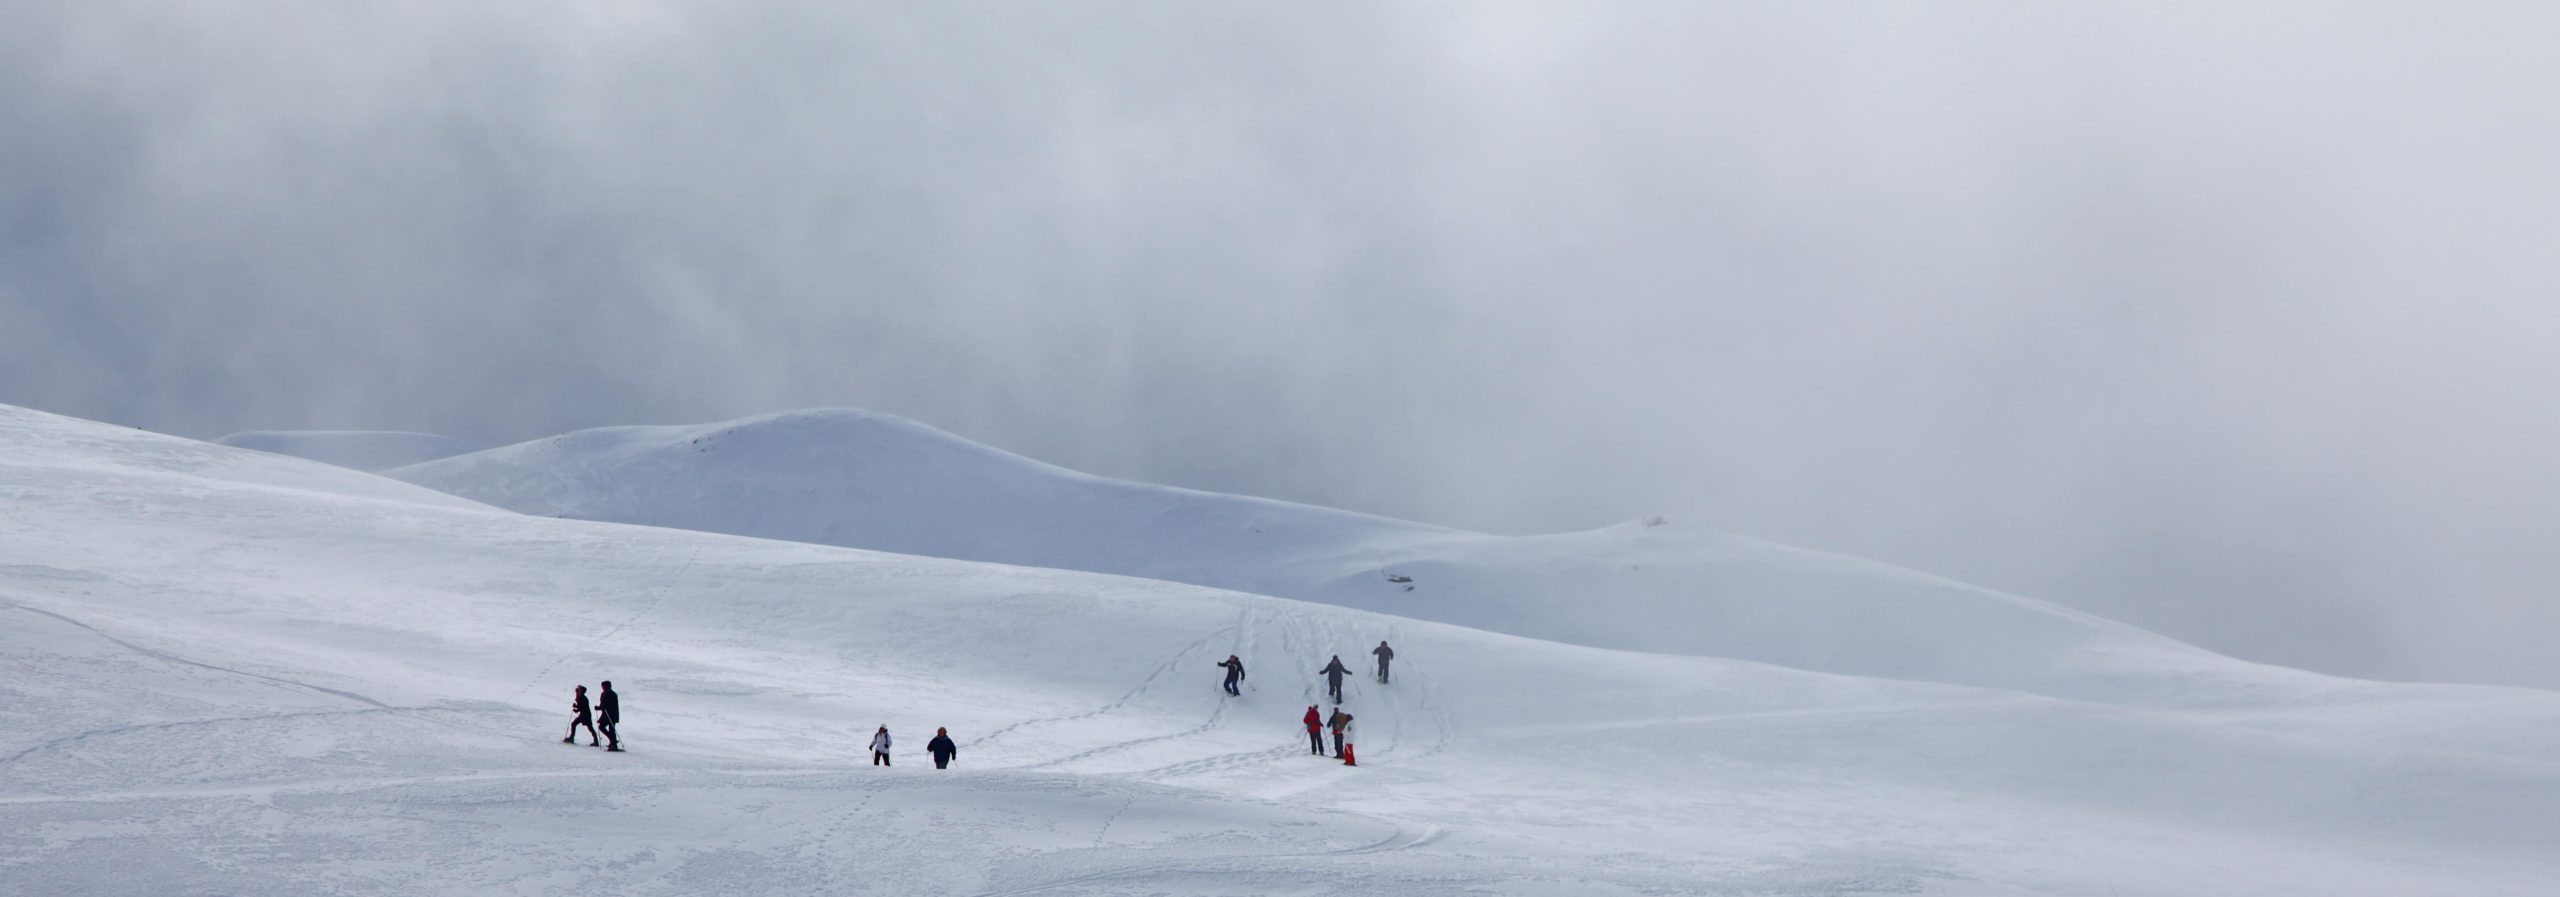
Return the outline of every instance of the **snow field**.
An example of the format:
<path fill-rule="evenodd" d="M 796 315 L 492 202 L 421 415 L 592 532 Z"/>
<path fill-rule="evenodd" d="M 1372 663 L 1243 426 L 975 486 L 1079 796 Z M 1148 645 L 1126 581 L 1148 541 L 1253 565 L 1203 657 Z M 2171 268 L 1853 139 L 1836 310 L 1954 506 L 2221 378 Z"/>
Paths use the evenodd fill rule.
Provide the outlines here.
<path fill-rule="evenodd" d="M 2383 685 L 2284 673 L 2249 680 L 2213 663 L 2057 649 L 2038 683 L 2075 658 L 2134 669 L 2149 689 L 2084 700 L 2024 689 L 1840 675 L 1731 659 L 1615 651 L 1177 583 L 512 514 L 344 470 L 0 407 L 0 821 L 0 894 L 529 894 L 575 888 L 633 894 L 2197 894 L 2541 894 L 2559 877 L 2560 696 L 2525 690 Z M 1395 685 L 1348 679 L 1361 767 L 1305 756 L 1299 722 L 1330 654 L 1361 670 L 1380 637 L 1399 648 Z M 570 685 L 611 678 L 623 693 L 630 754 L 559 745 Z M 870 769 L 863 741 L 883 722 L 898 735 L 897 768 Z M 921 749 L 937 725 L 962 744 L 955 770 L 935 772 Z M 1250 665 L 1245 696 L 1225 698 L 1213 663 L 1233 652 Z"/>

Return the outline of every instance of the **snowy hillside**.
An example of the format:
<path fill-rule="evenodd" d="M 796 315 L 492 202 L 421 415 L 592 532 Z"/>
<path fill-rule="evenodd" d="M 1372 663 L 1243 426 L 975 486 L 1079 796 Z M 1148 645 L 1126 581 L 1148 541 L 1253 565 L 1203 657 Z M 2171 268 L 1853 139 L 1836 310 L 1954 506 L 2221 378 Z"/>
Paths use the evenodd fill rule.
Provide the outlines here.
<path fill-rule="evenodd" d="M 219 444 L 303 458 L 364 471 L 376 471 L 425 462 L 473 451 L 481 446 L 448 437 L 422 433 L 395 431 L 246 431 L 214 440 Z"/>
<path fill-rule="evenodd" d="M 1983 688 L 1829 675 L 1722 659 L 1621 653 L 1186 585 L 505 513 L 349 471 L 0 406 L 0 847 L 0 894 L 1361 894 L 2544 894 L 2560 875 L 2560 695 L 2522 690 L 2395 686 L 2296 675 L 2259 691 L 2123 706 Z M 1308 756 L 1295 720 L 1312 698 L 1316 665 L 1385 637 L 1403 652 L 1395 683 L 1351 682 L 1358 768 Z M 624 693 L 629 754 L 559 744 L 569 686 L 611 678 Z M 918 750 L 937 725 L 963 745 L 955 770 L 933 771 Z M 1211 662 L 1233 652 L 1252 666 L 1243 697 L 1224 697 Z M 862 741 L 882 723 L 897 734 L 896 767 L 866 767 Z"/>
<path fill-rule="evenodd" d="M 1103 479 L 1032 461 L 888 415 L 820 409 L 696 427 L 625 427 L 583 431 L 390 471 L 398 478 L 524 513 L 683 528 L 933 556 L 1131 575 L 1283 596 L 1583 645 L 1756 660 L 1812 670 L 2022 689 L 2049 695 L 2113 700 L 2194 699 L 2201 690 L 2247 694 L 2297 675 L 2231 661 L 2152 634 L 2054 606 L 1876 564 L 1667 524 L 1634 523 L 1592 532 L 1521 538 L 1488 536 L 1295 504 Z"/>

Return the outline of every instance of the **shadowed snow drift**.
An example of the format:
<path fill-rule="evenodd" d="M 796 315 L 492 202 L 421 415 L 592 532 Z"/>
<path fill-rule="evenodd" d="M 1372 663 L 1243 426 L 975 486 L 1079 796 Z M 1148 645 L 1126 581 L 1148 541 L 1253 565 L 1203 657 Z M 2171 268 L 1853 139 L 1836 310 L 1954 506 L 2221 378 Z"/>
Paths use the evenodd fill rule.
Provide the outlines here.
<path fill-rule="evenodd" d="M 308 459 L 343 467 L 372 472 L 439 459 L 474 451 L 482 446 L 443 436 L 403 431 L 247 431 L 224 436 L 215 443 Z"/>
<path fill-rule="evenodd" d="M 1017 456 L 893 416 L 852 410 L 811 410 L 698 426 L 616 427 L 581 431 L 388 471 L 395 478 L 528 514 L 653 525 L 941 557 L 1138 576 L 1295 598 L 1596 647 L 1748 659 L 1811 670 L 2023 689 L 2060 696 L 2122 700 L 2191 697 L 2197 690 L 2246 693 L 2292 673 L 2239 662 L 2091 615 L 1901 569 L 1652 520 L 1581 533 L 1505 538 L 1297 504 L 1099 478 Z"/>

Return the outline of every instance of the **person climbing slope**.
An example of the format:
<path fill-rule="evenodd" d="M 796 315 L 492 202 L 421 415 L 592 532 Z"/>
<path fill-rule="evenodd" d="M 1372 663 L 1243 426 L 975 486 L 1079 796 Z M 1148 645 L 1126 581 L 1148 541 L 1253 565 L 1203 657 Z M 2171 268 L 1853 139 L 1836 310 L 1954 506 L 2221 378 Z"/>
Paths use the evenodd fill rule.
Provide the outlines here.
<path fill-rule="evenodd" d="M 1328 677 L 1330 696 L 1335 703 L 1339 704 L 1342 699 L 1342 683 L 1343 677 L 1348 671 L 1337 654 L 1332 657 L 1330 663 L 1323 669 L 1318 672 Z"/>
<path fill-rule="evenodd" d="M 601 729 L 608 743 L 606 750 L 613 752 L 619 752 L 623 750 L 619 745 L 617 727 L 619 720 L 618 694 L 614 690 L 610 680 L 602 682 L 597 702 L 597 712 L 596 727 Z"/>
<path fill-rule="evenodd" d="M 591 739 L 590 746 L 597 746 L 599 742 L 592 715 L 586 687 L 578 684 L 575 689 L 573 700 L 573 710 L 575 715 L 563 743 L 575 744 L 574 737 L 580 726 L 587 727 Z"/>
<path fill-rule="evenodd" d="M 1244 676 L 1244 666 L 1236 655 L 1230 655 L 1228 659 L 1216 665 L 1226 669 L 1223 685 L 1224 690 L 1231 695 L 1241 695 L 1238 685 Z"/>
<path fill-rule="evenodd" d="M 928 751 L 932 756 L 937 769 L 946 769 L 950 761 L 956 757 L 957 748 L 955 743 L 948 737 L 947 728 L 937 728 L 937 735 L 927 743 Z"/>
<path fill-rule="evenodd" d="M 1344 756 L 1344 744 L 1347 732 L 1354 718 L 1337 705 L 1329 720 L 1334 742 L 1334 758 L 1339 759 Z"/>
<path fill-rule="evenodd" d="M 886 726 L 882 724 L 875 734 L 870 743 L 873 754 L 873 765 L 878 766 L 887 766 L 892 765 L 890 761 L 890 751 L 892 743 L 892 738 Z"/>
<path fill-rule="evenodd" d="M 1310 704 L 1302 720 L 1310 737 L 1311 753 L 1320 756 L 1324 754 L 1323 741 L 1324 718 L 1319 712 L 1317 704 Z"/>
<path fill-rule="evenodd" d="M 1384 684 L 1389 681 L 1391 662 L 1396 654 L 1384 639 L 1377 646 L 1371 653 L 1376 656 L 1376 674 L 1379 681 Z"/>

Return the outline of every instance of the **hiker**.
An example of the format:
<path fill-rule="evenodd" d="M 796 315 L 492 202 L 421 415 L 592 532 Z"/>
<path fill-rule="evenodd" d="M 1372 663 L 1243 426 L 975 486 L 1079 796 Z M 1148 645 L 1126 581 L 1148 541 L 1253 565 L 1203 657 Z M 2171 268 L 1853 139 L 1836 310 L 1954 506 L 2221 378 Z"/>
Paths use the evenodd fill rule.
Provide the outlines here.
<path fill-rule="evenodd" d="M 580 726 L 586 726 L 591 738 L 590 746 L 597 746 L 599 742 L 592 715 L 586 687 L 578 684 L 575 689 L 573 700 L 573 710 L 575 715 L 563 743 L 574 744 L 575 734 Z"/>
<path fill-rule="evenodd" d="M 887 766 L 892 765 L 890 761 L 891 736 L 886 726 L 882 724 L 875 734 L 870 743 L 873 754 L 873 762 L 875 766 Z"/>
<path fill-rule="evenodd" d="M 1376 657 L 1376 674 L 1379 681 L 1383 683 L 1389 682 L 1390 664 L 1396 654 L 1384 639 L 1372 652 Z"/>
<path fill-rule="evenodd" d="M 1328 677 L 1330 694 L 1333 701 L 1339 705 L 1342 698 L 1342 683 L 1343 677 L 1348 671 L 1337 654 L 1332 657 L 1329 665 L 1318 672 Z"/>
<path fill-rule="evenodd" d="M 1302 720 L 1310 737 L 1311 753 L 1320 756 L 1324 754 L 1323 741 L 1324 718 L 1319 712 L 1317 704 L 1310 704 Z"/>
<path fill-rule="evenodd" d="M 1334 746 L 1334 758 L 1339 759 L 1344 756 L 1344 744 L 1347 731 L 1354 717 L 1337 706 L 1328 721 L 1332 730 Z"/>
<path fill-rule="evenodd" d="M 937 728 L 937 735 L 927 743 L 928 751 L 932 755 L 936 769 L 946 769 L 950 761 L 956 757 L 957 749 L 956 744 L 947 736 L 947 728 Z"/>
<path fill-rule="evenodd" d="M 618 694 L 614 690 L 611 681 L 603 681 L 597 703 L 597 711 L 596 728 L 600 728 L 608 743 L 607 752 L 621 752 L 616 728 L 619 720 Z"/>
<path fill-rule="evenodd" d="M 1232 696 L 1240 695 L 1238 684 L 1244 677 L 1244 667 L 1237 655 L 1230 655 L 1230 657 L 1216 665 L 1226 669 L 1223 685 L 1224 690 Z"/>

